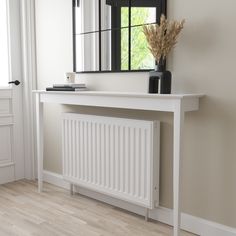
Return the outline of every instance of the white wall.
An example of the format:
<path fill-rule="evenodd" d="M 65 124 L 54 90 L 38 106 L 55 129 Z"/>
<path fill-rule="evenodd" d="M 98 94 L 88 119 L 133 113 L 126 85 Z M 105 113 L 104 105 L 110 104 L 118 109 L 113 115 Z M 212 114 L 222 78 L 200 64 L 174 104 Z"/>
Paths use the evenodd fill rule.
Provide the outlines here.
<path fill-rule="evenodd" d="M 236 20 L 236 0 L 225 1 L 205 0 L 168 0 L 169 18 L 186 19 L 185 29 L 174 52 L 169 58 L 169 68 L 173 74 L 173 86 L 174 92 L 197 92 L 207 94 L 206 98 L 202 99 L 199 112 L 194 112 L 187 115 L 186 120 L 182 178 L 183 186 L 182 196 L 183 211 L 189 214 L 230 226 L 236 228 L 236 190 L 235 185 L 236 169 L 236 111 L 235 107 L 236 101 L 235 90 L 236 86 L 235 57 L 236 28 L 234 24 Z M 36 0 L 38 69 L 38 87 L 42 89 L 55 83 L 60 83 L 64 80 L 63 76 L 64 72 L 72 70 L 72 16 L 71 1 L 65 0 Z M 45 113 L 45 163 L 44 168 L 61 174 L 60 120 L 61 111 L 76 110 L 84 113 L 141 118 L 150 118 L 162 120 L 161 133 L 161 206 L 172 207 L 172 117 L 169 113 L 163 114 L 153 112 L 133 111 L 84 107 L 75 107 L 47 105 Z M 148 73 L 118 73 L 116 74 L 95 74 L 79 75 L 79 80 L 85 80 L 91 89 L 102 90 L 127 91 L 145 92 L 147 89 Z"/>

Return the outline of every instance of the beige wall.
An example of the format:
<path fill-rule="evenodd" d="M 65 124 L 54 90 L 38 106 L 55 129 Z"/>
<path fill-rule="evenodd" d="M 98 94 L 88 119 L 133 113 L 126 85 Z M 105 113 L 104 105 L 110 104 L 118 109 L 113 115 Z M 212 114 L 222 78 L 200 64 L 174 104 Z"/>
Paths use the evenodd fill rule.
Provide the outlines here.
<path fill-rule="evenodd" d="M 235 57 L 236 27 L 235 0 L 222 1 L 208 0 L 169 0 L 168 12 L 170 17 L 179 19 L 185 18 L 187 22 L 180 41 L 174 52 L 169 58 L 169 68 L 173 73 L 173 86 L 174 92 L 206 93 L 207 97 L 202 99 L 199 112 L 189 113 L 186 117 L 182 178 L 183 188 L 182 193 L 183 211 L 190 214 L 233 227 L 236 227 L 236 186 L 236 97 L 235 93 L 236 85 L 236 61 Z M 71 0 L 36 0 L 37 28 L 38 74 L 38 86 L 42 89 L 54 83 L 63 82 L 63 72 L 72 70 L 72 43 L 71 20 Z M 172 207 L 172 118 L 171 114 L 163 114 L 152 112 L 134 111 L 80 107 L 64 107 L 50 104 L 45 107 L 45 163 L 44 168 L 50 171 L 61 173 L 60 115 L 62 111 L 76 110 L 85 113 L 141 118 L 150 118 L 162 120 L 161 135 L 161 206 Z M 79 75 L 79 78 L 85 80 L 91 89 L 125 91 L 147 91 L 148 73 L 133 73 L 121 74 L 95 74 Z"/>

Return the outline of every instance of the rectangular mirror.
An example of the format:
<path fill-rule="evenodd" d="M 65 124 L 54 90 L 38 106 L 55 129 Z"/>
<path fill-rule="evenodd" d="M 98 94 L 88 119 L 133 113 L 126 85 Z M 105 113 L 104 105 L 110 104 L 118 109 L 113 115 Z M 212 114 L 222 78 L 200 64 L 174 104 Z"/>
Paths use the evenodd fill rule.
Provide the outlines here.
<path fill-rule="evenodd" d="M 74 72 L 107 72 L 148 71 L 154 69 L 155 62 L 149 50 L 143 31 L 143 25 L 152 24 L 158 22 L 162 13 L 166 15 L 166 0 L 73 0 L 73 38 Z"/>

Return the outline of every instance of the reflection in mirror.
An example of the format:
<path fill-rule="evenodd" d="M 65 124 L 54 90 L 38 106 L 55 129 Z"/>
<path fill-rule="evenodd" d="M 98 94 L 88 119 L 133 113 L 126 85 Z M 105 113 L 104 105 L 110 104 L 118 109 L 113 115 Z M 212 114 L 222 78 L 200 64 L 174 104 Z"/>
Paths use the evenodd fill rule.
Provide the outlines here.
<path fill-rule="evenodd" d="M 157 18 L 156 14 L 157 10 L 157 1 L 155 0 L 130 0 L 130 5 L 128 0 L 121 1 L 123 0 L 116 1 L 108 0 L 101 0 L 102 2 L 101 6 L 102 18 L 105 22 L 106 21 L 110 23 L 107 25 L 102 24 L 102 29 L 107 29 L 111 28 L 109 26 L 113 28 L 128 27 L 129 25 L 129 6 L 131 7 L 131 20 L 130 25 L 133 26 L 138 26 L 136 25 L 155 23 Z"/>
<path fill-rule="evenodd" d="M 110 70 L 115 71 L 128 70 L 128 52 L 129 54 L 128 47 L 128 28 L 124 28 L 124 29 L 111 30 L 103 31 L 101 33 L 101 64 L 102 71 L 108 71 Z"/>
<path fill-rule="evenodd" d="M 76 34 L 84 33 L 86 32 L 90 32 L 99 31 L 99 13 L 97 9 L 99 8 L 99 1 L 97 0 L 77 0 L 76 3 L 75 12 L 76 10 Z"/>
<path fill-rule="evenodd" d="M 111 30 L 107 30 L 109 31 L 102 31 L 101 34 L 101 67 L 102 71 L 108 71 L 112 70 L 112 58 L 111 41 L 112 35 Z"/>
<path fill-rule="evenodd" d="M 156 7 L 133 7 L 132 5 L 131 12 L 131 26 L 135 26 L 139 25 L 155 23 L 156 21 Z"/>
<path fill-rule="evenodd" d="M 120 49 L 119 47 L 120 52 L 120 56 L 119 61 L 120 59 L 120 64 L 118 63 L 116 64 L 120 67 L 116 68 L 116 70 L 129 70 L 129 39 L 128 28 L 125 28 L 120 31 L 121 34 L 120 39 L 121 37 L 120 44 Z M 114 55 L 116 55 L 115 52 Z"/>
<path fill-rule="evenodd" d="M 102 71 L 112 70 L 113 71 L 127 71 L 129 68 L 129 45 L 128 32 L 128 28 L 124 28 L 120 30 L 115 30 L 103 31 L 101 35 L 102 40 L 101 51 L 101 57 Z M 131 30 L 131 70 L 149 70 L 155 68 L 155 62 L 148 48 L 147 42 L 144 35 L 142 31 L 142 26 L 137 27 L 132 27 Z M 117 40 L 111 40 L 114 36 Z M 120 41 L 117 36 L 120 35 Z M 116 42 L 121 41 L 118 43 Z"/>
<path fill-rule="evenodd" d="M 111 19 L 112 15 L 112 9 L 110 5 L 109 4 L 108 5 L 106 0 L 101 0 L 101 30 L 105 30 L 113 28 L 112 27 L 112 23 Z"/>
<path fill-rule="evenodd" d="M 149 70 L 154 68 L 155 66 L 155 62 L 152 55 L 149 50 L 147 41 L 143 32 L 143 30 L 142 26 L 138 26 L 136 27 L 132 27 L 131 30 L 131 70 Z"/>
<path fill-rule="evenodd" d="M 88 33 L 84 34 L 76 35 L 76 67 L 77 71 L 99 71 L 99 54 L 98 33 Z"/>

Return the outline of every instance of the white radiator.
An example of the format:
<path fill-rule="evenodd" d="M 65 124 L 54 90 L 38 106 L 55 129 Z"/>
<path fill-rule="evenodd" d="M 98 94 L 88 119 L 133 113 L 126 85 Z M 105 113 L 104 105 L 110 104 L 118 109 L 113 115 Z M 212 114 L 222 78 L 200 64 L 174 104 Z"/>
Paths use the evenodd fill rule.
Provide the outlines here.
<path fill-rule="evenodd" d="M 87 115 L 83 115 L 72 113 L 64 113 L 62 118 L 63 142 L 63 176 L 65 180 L 85 188 L 105 194 L 151 209 L 157 206 L 159 202 L 159 143 L 160 123 L 157 121 L 149 121 L 129 119 L 107 117 Z"/>

